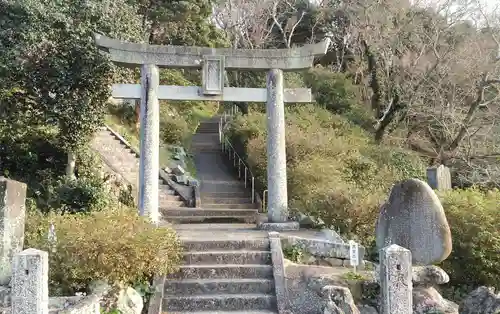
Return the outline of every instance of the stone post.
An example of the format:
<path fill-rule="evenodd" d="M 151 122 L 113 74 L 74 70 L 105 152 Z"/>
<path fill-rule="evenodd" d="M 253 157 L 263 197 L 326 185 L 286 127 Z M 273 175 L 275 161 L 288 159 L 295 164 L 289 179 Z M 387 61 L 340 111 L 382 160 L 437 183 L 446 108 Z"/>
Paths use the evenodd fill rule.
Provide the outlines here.
<path fill-rule="evenodd" d="M 288 221 L 288 211 L 287 204 L 288 200 L 287 191 L 286 145 L 285 134 L 284 90 L 283 75 L 282 70 L 276 69 L 271 69 L 267 76 L 267 103 L 266 107 L 267 117 L 267 157 L 268 161 L 267 168 L 268 198 L 268 221 L 271 223 L 282 223 Z"/>
<path fill-rule="evenodd" d="M 381 301 L 380 314 L 413 314 L 412 303 L 412 259 L 410 251 L 397 245 L 393 244 L 380 250 L 380 275 Z"/>
<path fill-rule="evenodd" d="M 2 238 L 0 244 L 0 285 L 8 285 L 11 279 L 12 267 L 12 260 L 14 255 L 22 251 L 24 242 L 25 209 L 26 187 L 24 183 L 19 182 L 0 177 L 0 234 Z"/>
<path fill-rule="evenodd" d="M 450 169 L 443 165 L 437 167 L 427 168 L 427 182 L 431 188 L 442 191 L 452 189 Z"/>
<path fill-rule="evenodd" d="M 48 254 L 49 253 L 31 248 L 14 255 L 13 266 L 11 306 L 11 314 L 24 314 L 28 313 L 45 314 L 49 313 L 48 303 L 49 299 L 48 292 Z"/>
<path fill-rule="evenodd" d="M 159 148 L 159 103 L 158 99 L 159 75 L 159 70 L 157 66 L 148 64 L 142 66 L 141 71 L 141 89 L 142 87 L 140 118 L 141 119 L 140 128 L 140 148 L 139 205 L 139 215 L 147 215 L 151 218 L 152 222 L 157 223 L 159 218 L 158 205 Z"/>

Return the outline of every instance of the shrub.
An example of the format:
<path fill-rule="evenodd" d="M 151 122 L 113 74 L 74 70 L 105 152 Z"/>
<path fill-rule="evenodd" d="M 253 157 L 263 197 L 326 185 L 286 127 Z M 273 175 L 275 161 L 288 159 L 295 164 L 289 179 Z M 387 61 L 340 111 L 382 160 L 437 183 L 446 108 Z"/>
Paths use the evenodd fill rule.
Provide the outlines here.
<path fill-rule="evenodd" d="M 424 165 L 417 156 L 396 147 L 381 147 L 373 143 L 367 133 L 344 118 L 333 114 L 327 110 L 313 105 L 291 107 L 287 109 L 286 134 L 287 166 L 289 206 L 292 211 L 298 211 L 321 218 L 328 225 L 349 236 L 355 236 L 366 245 L 374 235 L 374 226 L 380 205 L 387 197 L 390 188 L 396 181 L 411 177 L 422 177 L 424 173 Z M 266 148 L 265 115 L 261 113 L 252 113 L 235 118 L 230 125 L 229 132 L 232 140 L 244 145 L 248 163 L 256 177 L 259 186 L 266 186 L 267 166 Z"/>
<path fill-rule="evenodd" d="M 182 145 L 185 140 L 189 135 L 190 133 L 189 129 L 188 124 L 182 117 L 177 116 L 173 116 L 163 115 L 160 124 L 162 141 L 167 144 L 173 144 Z"/>
<path fill-rule="evenodd" d="M 50 287 L 52 295 L 72 295 L 85 289 L 92 280 L 104 280 L 116 287 L 141 281 L 142 278 L 157 275 L 165 275 L 175 270 L 181 259 L 179 242 L 174 231 L 168 228 L 154 226 L 146 218 L 138 216 L 136 212 L 128 208 L 117 208 L 104 211 L 87 214 L 64 215 L 52 213 L 44 215 L 36 211 L 31 211 L 27 217 L 25 239 L 25 247 L 36 248 L 50 252 Z M 47 236 L 50 223 L 54 223 L 57 239 L 53 248 Z"/>
<path fill-rule="evenodd" d="M 452 285 L 467 285 L 472 286 L 485 285 L 494 286 L 500 289 L 500 216 L 499 212 L 500 196 L 500 190 L 495 190 L 484 192 L 475 188 L 466 190 L 454 190 L 439 194 L 452 232 L 453 246 L 451 255 L 441 265 L 449 273 Z"/>

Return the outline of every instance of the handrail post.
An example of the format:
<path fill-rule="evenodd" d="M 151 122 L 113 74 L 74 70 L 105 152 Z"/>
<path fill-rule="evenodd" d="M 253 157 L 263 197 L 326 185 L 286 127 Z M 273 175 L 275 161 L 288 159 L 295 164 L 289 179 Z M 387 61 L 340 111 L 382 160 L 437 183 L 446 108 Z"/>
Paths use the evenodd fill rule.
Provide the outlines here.
<path fill-rule="evenodd" d="M 244 170 L 244 186 L 246 189 L 247 185 L 247 168 L 245 165 Z"/>
<path fill-rule="evenodd" d="M 255 179 L 252 175 L 252 203 L 255 203 Z"/>
<path fill-rule="evenodd" d="M 266 190 L 263 191 L 263 199 L 262 208 L 263 212 L 267 211 L 266 200 L 266 196 L 268 192 L 267 188 Z"/>
<path fill-rule="evenodd" d="M 236 165 L 236 152 L 233 147 L 233 167 L 237 166 Z"/>
<path fill-rule="evenodd" d="M 241 165 L 241 160 L 239 157 L 238 162 L 238 178 L 241 178 L 241 169 L 240 171 L 241 167 L 240 169 Z"/>

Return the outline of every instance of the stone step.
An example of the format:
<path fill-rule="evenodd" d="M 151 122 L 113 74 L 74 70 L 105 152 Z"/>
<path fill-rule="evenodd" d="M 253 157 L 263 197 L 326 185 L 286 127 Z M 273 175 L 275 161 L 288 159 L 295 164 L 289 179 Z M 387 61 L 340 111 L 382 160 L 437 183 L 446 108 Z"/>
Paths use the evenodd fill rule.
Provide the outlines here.
<path fill-rule="evenodd" d="M 230 294 L 226 295 L 223 294 L 219 295 L 188 296 L 178 297 L 165 297 L 163 300 L 163 311 L 169 312 L 174 311 L 198 311 L 202 310 L 211 311 L 216 311 L 227 310 L 231 311 L 254 310 L 271 310 L 276 308 L 276 299 L 274 296 L 267 294 Z"/>
<path fill-rule="evenodd" d="M 216 204 L 210 204 L 202 201 L 202 205 L 201 206 L 206 209 L 222 209 L 241 210 L 245 210 L 245 209 L 249 210 L 254 209 L 257 211 L 256 206 L 256 204 L 249 203 L 243 204 L 221 204 L 223 203 Z"/>
<path fill-rule="evenodd" d="M 248 224 L 257 223 L 258 219 L 258 215 L 242 215 L 238 216 L 232 215 L 234 216 L 162 216 L 162 219 L 172 224 L 182 224 L 217 223 L 224 224 L 243 223 Z"/>
<path fill-rule="evenodd" d="M 161 198 L 161 195 L 159 198 L 159 207 L 161 208 L 165 208 L 165 207 L 169 208 L 184 207 L 185 205 L 184 201 L 180 200 L 174 201 L 176 200 L 166 200 Z"/>
<path fill-rule="evenodd" d="M 271 265 L 271 253 L 268 251 L 244 251 L 241 250 L 237 251 L 219 251 L 185 252 L 183 258 L 186 265 L 215 264 L 258 264 Z"/>
<path fill-rule="evenodd" d="M 179 312 L 175 312 L 169 311 L 169 314 L 278 314 L 278 312 L 277 311 L 263 310 L 250 310 L 246 311 L 201 311 Z"/>
<path fill-rule="evenodd" d="M 169 217 L 185 217 L 189 216 L 200 217 L 222 217 L 245 216 L 250 216 L 254 215 L 259 211 L 256 209 L 249 209 L 227 208 L 201 209 L 199 208 L 185 208 L 181 209 L 175 208 L 170 208 L 166 207 L 160 207 L 160 211 L 164 216 Z M 234 204 L 230 206 L 235 206 Z"/>
<path fill-rule="evenodd" d="M 274 284 L 273 280 L 265 279 L 236 279 L 233 278 L 229 279 L 192 279 L 174 280 L 166 281 L 164 288 L 164 292 L 166 296 L 183 296 L 223 294 L 242 294 L 240 293 L 274 294 Z"/>
<path fill-rule="evenodd" d="M 232 191 L 225 191 L 207 192 L 202 191 L 201 196 L 202 199 L 207 198 L 223 198 L 244 197 L 250 197 L 251 199 L 251 194 L 250 187 L 248 190 Z"/>
<path fill-rule="evenodd" d="M 177 272 L 168 276 L 169 279 L 215 279 L 236 278 L 249 279 L 254 278 L 269 279 L 273 279 L 273 270 L 271 265 L 248 264 L 244 265 L 232 264 L 225 264 L 221 265 L 185 265 L 180 267 L 180 271 Z"/>
<path fill-rule="evenodd" d="M 213 251 L 270 251 L 270 244 L 268 239 L 263 238 L 261 239 L 236 239 L 228 240 L 230 239 L 198 240 L 186 240 L 182 242 L 185 251 L 190 252 Z"/>
<path fill-rule="evenodd" d="M 247 197 L 205 197 L 201 197 L 202 204 L 249 204 L 253 203 L 251 197 L 245 196 Z"/>
<path fill-rule="evenodd" d="M 162 192 L 160 189 L 159 194 L 159 200 L 162 201 L 182 201 L 182 199 L 179 195 L 175 195 L 175 192 L 172 190 L 170 191 L 174 192 L 174 194 L 166 193 L 165 194 L 163 190 Z"/>

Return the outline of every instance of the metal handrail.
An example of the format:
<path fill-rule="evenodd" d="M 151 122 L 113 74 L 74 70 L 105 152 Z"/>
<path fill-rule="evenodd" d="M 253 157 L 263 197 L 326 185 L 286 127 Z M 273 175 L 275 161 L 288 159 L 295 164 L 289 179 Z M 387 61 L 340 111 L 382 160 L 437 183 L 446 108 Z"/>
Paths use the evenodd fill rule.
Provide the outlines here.
<path fill-rule="evenodd" d="M 243 165 L 244 173 L 244 180 L 245 188 L 247 187 L 248 175 L 250 175 L 251 183 L 251 187 L 252 203 L 255 203 L 255 177 L 250 168 L 237 152 L 231 143 L 224 134 L 223 130 L 227 122 L 227 116 L 233 116 L 237 111 L 236 105 L 233 107 L 228 115 L 225 111 L 219 122 L 219 139 L 221 146 L 222 152 L 228 152 L 229 159 L 233 161 L 233 165 L 235 168 L 237 163 L 238 171 L 238 178 L 242 179 L 241 178 L 241 165 Z M 231 156 L 231 149 L 232 151 L 232 159 Z M 236 163 L 236 157 L 238 158 Z"/>
<path fill-rule="evenodd" d="M 266 196 L 268 194 L 268 190 L 267 189 L 263 191 L 263 196 L 262 207 L 262 211 L 265 212 L 266 212 L 267 208 L 266 199 L 267 201 Z"/>

